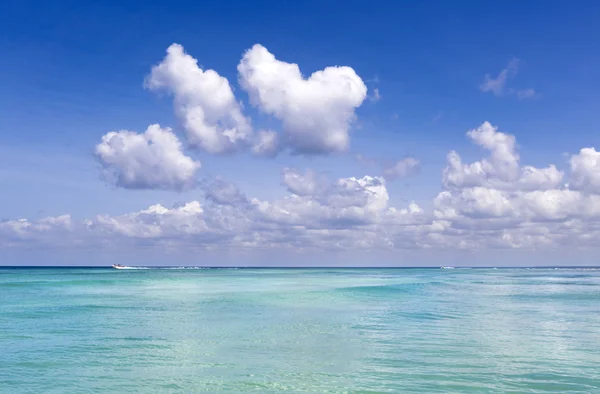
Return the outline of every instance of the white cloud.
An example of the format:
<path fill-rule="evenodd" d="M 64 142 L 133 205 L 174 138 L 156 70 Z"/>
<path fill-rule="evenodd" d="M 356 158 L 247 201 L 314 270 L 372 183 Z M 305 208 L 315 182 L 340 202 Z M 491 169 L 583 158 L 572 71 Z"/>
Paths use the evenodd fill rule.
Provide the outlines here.
<path fill-rule="evenodd" d="M 532 98 L 536 96 L 536 92 L 534 89 L 530 88 L 527 89 L 519 90 L 518 90 L 515 92 L 518 98 L 522 100 L 523 99 Z"/>
<path fill-rule="evenodd" d="M 127 240 L 160 246 L 178 244 L 189 247 L 232 248 L 260 247 L 289 248 L 300 250 L 311 248 L 342 249 L 361 245 L 366 248 L 376 247 L 380 243 L 386 244 L 387 235 L 378 225 L 393 227 L 410 225 L 423 215 L 422 209 L 412 202 L 407 208 L 397 209 L 387 207 L 389 198 L 383 178 L 366 176 L 362 178 L 342 178 L 333 182 L 323 183 L 320 188 L 308 189 L 304 195 L 292 194 L 280 199 L 270 200 L 247 199 L 235 185 L 219 179 L 204 186 L 207 197 L 207 204 L 196 201 L 170 208 L 157 204 L 140 211 L 117 216 L 99 215 L 91 219 L 78 222 L 69 221 L 69 231 L 86 238 L 91 243 L 101 240 L 106 247 L 116 247 Z M 42 235 L 57 235 L 57 230 L 48 226 L 50 218 L 39 222 L 16 221 L 0 223 L 0 239 L 41 239 Z M 54 223 L 66 221 L 61 218 L 54 218 Z"/>
<path fill-rule="evenodd" d="M 482 92 L 490 92 L 497 96 L 502 96 L 506 94 L 516 95 L 521 100 L 535 97 L 536 93 L 534 89 L 530 88 L 524 89 L 507 88 L 508 79 L 515 76 L 518 71 L 520 60 L 518 59 L 512 59 L 506 67 L 494 78 L 487 74 L 485 76 L 484 81 L 479 87 Z"/>
<path fill-rule="evenodd" d="M 277 230 L 282 241 L 289 238 L 289 242 L 296 243 L 296 239 L 301 239 L 303 247 L 319 245 L 325 249 L 352 248 L 362 243 L 364 247 L 374 247 L 373 242 L 380 242 L 387 237 L 377 225 L 394 217 L 402 218 L 405 224 L 410 221 L 409 217 L 414 214 L 416 207 L 412 207 L 413 211 L 388 209 L 387 205 L 389 198 L 383 179 L 375 177 L 366 176 L 362 178 L 341 178 L 334 182 L 327 182 L 323 179 L 316 180 L 314 173 L 308 171 L 306 176 L 289 169 L 285 172 L 287 176 L 287 182 L 295 193 L 282 199 L 271 201 L 252 200 L 252 204 L 258 215 L 255 220 Z M 376 238 L 379 233 L 379 239 L 368 239 L 371 235 Z"/>
<path fill-rule="evenodd" d="M 325 199 L 331 205 L 344 206 L 360 206 L 374 212 L 381 211 L 387 208 L 389 197 L 384 179 L 380 177 L 365 176 L 361 178 L 352 177 L 339 179 L 327 192 Z"/>
<path fill-rule="evenodd" d="M 600 194 L 600 152 L 596 151 L 594 147 L 581 149 L 579 153 L 571 157 L 570 160 L 571 173 L 569 185 L 572 189 L 587 191 L 593 193 Z"/>
<path fill-rule="evenodd" d="M 596 189 L 592 185 L 595 151 L 586 149 L 571 157 L 571 176 L 569 187 L 562 185 L 563 173 L 553 165 L 541 169 L 530 166 L 520 166 L 515 137 L 499 132 L 487 122 L 467 134 L 471 139 L 491 152 L 490 157 L 464 166 L 455 152 L 449 154 L 449 164 L 442 175 L 446 190 L 440 193 L 434 201 L 434 217 L 449 224 L 443 231 L 444 236 L 436 235 L 436 239 L 445 243 L 448 236 L 459 238 L 470 248 L 552 248 L 567 244 L 590 246 L 590 239 L 600 236 L 600 196 L 592 194 Z"/>
<path fill-rule="evenodd" d="M 520 167 L 520 157 L 516 148 L 516 144 L 514 136 L 500 132 L 488 122 L 484 122 L 479 128 L 471 130 L 466 134 L 472 141 L 490 152 L 490 157 L 468 164 L 463 164 L 460 155 L 453 151 L 448 154 L 448 165 L 443 172 L 443 183 L 446 188 L 457 188 L 481 186 L 502 189 L 509 189 L 530 190 L 555 188 L 561 183 L 564 174 L 553 165 L 543 168 L 537 168 L 530 166 Z"/>
<path fill-rule="evenodd" d="M 392 206 L 384 177 L 371 176 L 342 178 L 331 181 L 311 170 L 283 169 L 282 182 L 289 192 L 285 197 L 273 199 L 249 198 L 232 183 L 219 179 L 202 184 L 206 201 L 195 201 L 169 208 L 158 204 L 143 210 L 122 215 L 100 215 L 84 221 L 73 220 L 69 215 L 33 221 L 23 219 L 0 222 L 0 248 L 21 248 L 39 244 L 64 249 L 80 245 L 119 250 L 126 247 L 156 247 L 156 253 L 167 250 L 187 251 L 193 255 L 211 250 L 222 254 L 232 251 L 256 251 L 266 258 L 276 250 L 284 250 L 284 257 L 312 251 L 319 254 L 331 251 L 350 254 L 387 252 L 392 257 L 409 250 L 438 251 L 442 257 L 450 250 L 487 253 L 501 249 L 541 250 L 551 254 L 563 248 L 593 248 L 600 245 L 600 195 L 597 182 L 598 151 L 587 147 L 571 157 L 569 186 L 562 185 L 563 174 L 552 165 L 542 169 L 521 165 L 515 137 L 500 132 L 487 122 L 467 133 L 468 138 L 488 150 L 489 156 L 469 164 L 463 165 L 455 152 L 443 174 L 445 188 L 432 200 L 432 209 L 425 209 L 413 202 L 401 207 Z"/>
<path fill-rule="evenodd" d="M 285 143 L 294 153 L 309 154 L 323 154 L 346 151 L 349 145 L 349 127 L 355 116 L 354 110 L 362 104 L 367 94 L 367 87 L 351 67 L 329 67 L 314 73 L 305 80 L 297 64 L 280 61 L 263 46 L 257 44 L 245 53 L 238 67 L 240 85 L 249 93 L 251 102 L 263 111 L 281 120 L 285 134 Z"/>
<path fill-rule="evenodd" d="M 378 161 L 376 160 L 363 155 L 363 154 L 358 153 L 354 155 L 354 159 L 358 162 L 367 166 L 377 164 Z"/>
<path fill-rule="evenodd" d="M 304 79 L 297 65 L 280 61 L 259 44 L 246 51 L 238 67 L 240 84 L 249 94 L 252 103 L 263 111 L 281 120 L 284 131 L 283 136 L 273 130 L 253 131 L 250 119 L 243 114 L 241 103 L 237 101 L 228 80 L 214 70 L 201 68 L 195 58 L 186 53 L 180 44 L 172 44 L 167 49 L 167 54 L 161 62 L 153 67 L 144 82 L 145 87 L 156 92 L 164 92 L 172 96 L 175 112 L 184 129 L 189 144 L 213 154 L 223 154 L 248 149 L 257 156 L 274 157 L 283 149 L 288 148 L 294 153 L 309 154 L 323 154 L 346 151 L 349 144 L 349 128 L 355 117 L 354 111 L 366 99 L 367 87 L 351 67 L 328 67 L 311 75 L 308 79 Z M 379 90 L 375 89 L 375 98 L 380 99 Z"/>
<path fill-rule="evenodd" d="M 431 124 L 435 124 L 437 123 L 444 118 L 445 114 L 444 111 L 439 111 L 431 120 L 429 123 Z"/>
<path fill-rule="evenodd" d="M 361 154 L 355 154 L 354 159 L 361 164 L 367 166 L 378 165 L 381 170 L 381 175 L 388 181 L 393 181 L 399 178 L 403 178 L 415 175 L 420 172 L 420 161 L 413 157 L 406 157 L 402 159 L 393 161 L 391 160 L 381 160 L 368 157 Z"/>
<path fill-rule="evenodd" d="M 17 220 L 0 222 L 0 230 L 9 230 L 19 235 L 25 236 L 35 233 L 59 229 L 67 230 L 72 228 L 72 220 L 70 215 L 63 215 L 56 217 L 46 217 L 36 222 L 32 222 L 26 219 L 21 219 Z"/>
<path fill-rule="evenodd" d="M 502 70 L 501 71 L 496 78 L 492 78 L 489 74 L 486 74 L 484 81 L 480 86 L 481 91 L 486 92 L 491 92 L 497 96 L 500 96 L 504 94 L 508 77 L 516 74 L 518 70 L 519 59 L 512 59 L 509 63 L 507 67 Z"/>
<path fill-rule="evenodd" d="M 345 208 L 350 207 L 360 207 L 367 208 L 374 211 L 381 210 L 387 207 L 387 203 L 389 199 L 384 178 L 378 177 L 366 176 L 362 178 L 348 177 L 350 178 L 341 178 L 334 182 L 330 182 L 324 177 L 319 177 L 314 171 L 308 170 L 303 174 L 292 168 L 285 168 L 282 174 L 282 182 L 287 187 L 288 191 L 298 196 L 307 196 L 323 205 Z"/>
<path fill-rule="evenodd" d="M 584 194 L 580 192 L 567 189 L 559 189 L 528 191 L 524 192 L 492 189 L 484 187 L 475 187 L 454 191 L 443 191 L 434 199 L 435 215 L 438 219 L 452 220 L 458 223 L 464 218 L 477 219 L 502 218 L 511 220 L 505 223 L 517 223 L 521 225 L 528 223 L 536 223 L 550 221 L 562 221 L 575 219 L 596 220 L 600 214 L 600 196 Z M 480 220 L 481 226 L 487 226 L 486 220 Z"/>
<path fill-rule="evenodd" d="M 181 143 L 169 128 L 162 128 L 156 124 L 148 127 L 144 133 L 140 134 L 125 130 L 109 132 L 102 137 L 101 143 L 96 146 L 95 153 L 105 170 L 105 176 L 122 188 L 155 189 L 164 189 L 181 190 L 193 186 L 195 182 L 195 175 L 201 164 L 187 156 L 183 153 Z"/>
<path fill-rule="evenodd" d="M 291 168 L 285 168 L 282 172 L 282 183 L 286 186 L 288 191 L 299 196 L 312 195 L 316 194 L 320 188 L 319 181 L 316 174 L 313 171 L 307 170 L 305 174 L 302 174 L 295 169 Z"/>
<path fill-rule="evenodd" d="M 53 217 L 47 217 L 34 222 L 27 219 L 0 221 L 0 248 L 5 247 L 16 247 L 21 246 L 26 248 L 30 248 L 39 244 L 59 247 L 71 241 L 76 241 L 77 237 L 74 233 L 76 225 L 69 214 Z"/>
<path fill-rule="evenodd" d="M 439 194 L 434 201 L 434 205 L 438 212 L 438 218 L 453 219 L 460 215 L 477 218 L 502 217 L 511 216 L 513 211 L 511 202 L 504 193 L 498 190 L 481 187 L 474 187 L 465 189 L 455 193 L 445 191 Z"/>
<path fill-rule="evenodd" d="M 220 179 L 216 179 L 204 187 L 206 198 L 215 203 L 221 205 L 232 205 L 247 203 L 247 198 L 238 188 L 235 184 Z"/>
<path fill-rule="evenodd" d="M 83 222 L 83 226 L 90 236 L 102 234 L 108 237 L 113 236 L 122 236 L 134 238 L 140 238 L 183 237 L 196 234 L 211 233 L 212 229 L 204 220 L 204 211 L 200 202 L 192 201 L 182 206 L 171 208 L 166 208 L 159 204 L 154 205 L 144 210 L 119 216 L 99 215 L 92 219 Z"/>
<path fill-rule="evenodd" d="M 539 190 L 530 192 L 518 197 L 531 215 L 531 220 L 565 220 L 571 218 L 583 216 L 595 216 L 599 208 L 598 203 L 600 199 L 592 199 L 575 191 L 564 189 L 557 189 L 553 190 Z"/>
<path fill-rule="evenodd" d="M 373 102 L 378 102 L 382 97 L 378 88 L 374 88 L 373 91 L 372 95 L 368 98 Z"/>
<path fill-rule="evenodd" d="M 407 177 L 415 174 L 419 172 L 420 163 L 416 158 L 408 157 L 397 161 L 385 167 L 383 171 L 384 177 L 389 180 L 394 180 L 394 179 Z"/>
<path fill-rule="evenodd" d="M 217 154 L 230 152 L 244 146 L 252 136 L 252 129 L 249 120 L 242 113 L 241 106 L 236 100 L 228 80 L 212 69 L 204 70 L 199 67 L 196 59 L 186 53 L 180 44 L 172 44 L 167 50 L 167 54 L 161 63 L 153 67 L 151 73 L 146 79 L 145 83 L 148 88 L 155 91 L 165 91 L 174 96 L 174 105 L 176 113 L 183 125 L 190 143 L 205 150 L 210 153 Z"/>
<path fill-rule="evenodd" d="M 269 157 L 273 157 L 277 155 L 281 148 L 278 133 L 272 130 L 260 130 L 257 136 L 257 138 L 252 147 L 252 151 L 255 155 Z"/>

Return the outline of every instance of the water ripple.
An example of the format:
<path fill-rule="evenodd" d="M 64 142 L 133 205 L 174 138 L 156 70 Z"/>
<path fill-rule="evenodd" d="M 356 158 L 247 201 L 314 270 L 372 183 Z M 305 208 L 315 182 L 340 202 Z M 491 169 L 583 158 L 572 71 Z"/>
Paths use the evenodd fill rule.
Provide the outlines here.
<path fill-rule="evenodd" d="M 600 270 L 440 270 L 341 269 L 313 270 L 88 270 L 82 269 L 0 270 L 0 392 L 293 392 L 324 393 L 471 392 L 592 393 L 600 387 L 600 354 L 596 348 L 600 337 Z"/>

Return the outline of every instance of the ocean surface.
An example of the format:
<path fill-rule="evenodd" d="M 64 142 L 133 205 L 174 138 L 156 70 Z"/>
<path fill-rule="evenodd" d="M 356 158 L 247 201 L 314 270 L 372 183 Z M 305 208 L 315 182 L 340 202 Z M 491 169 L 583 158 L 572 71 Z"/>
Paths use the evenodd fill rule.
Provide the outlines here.
<path fill-rule="evenodd" d="M 159 393 L 225 392 L 386 393 L 600 393 L 600 270 L 582 269 L 144 269 L 128 270 L 98 269 L 0 269 L 0 393 L 33 393 L 136 392 Z"/>

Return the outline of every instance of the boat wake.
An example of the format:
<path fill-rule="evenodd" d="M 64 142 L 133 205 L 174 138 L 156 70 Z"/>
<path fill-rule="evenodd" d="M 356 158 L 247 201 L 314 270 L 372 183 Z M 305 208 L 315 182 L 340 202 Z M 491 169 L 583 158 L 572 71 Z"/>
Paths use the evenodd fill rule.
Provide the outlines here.
<path fill-rule="evenodd" d="M 117 264 L 113 264 L 112 268 L 116 269 L 125 270 L 204 270 L 213 269 L 213 267 L 186 266 L 128 266 Z M 214 269 L 235 269 L 237 268 L 231 267 L 214 267 Z"/>

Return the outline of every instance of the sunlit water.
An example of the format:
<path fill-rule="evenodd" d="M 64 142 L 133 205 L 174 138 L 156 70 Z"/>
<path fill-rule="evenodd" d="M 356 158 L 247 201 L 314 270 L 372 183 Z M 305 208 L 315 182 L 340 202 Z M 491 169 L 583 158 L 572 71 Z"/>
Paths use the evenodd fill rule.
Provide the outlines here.
<path fill-rule="evenodd" d="M 77 269 L 0 269 L 0 393 L 133 392 L 340 392 L 470 392 L 474 393 L 493 392 L 600 392 L 600 270 L 370 269 L 262 269 L 150 270 Z"/>

